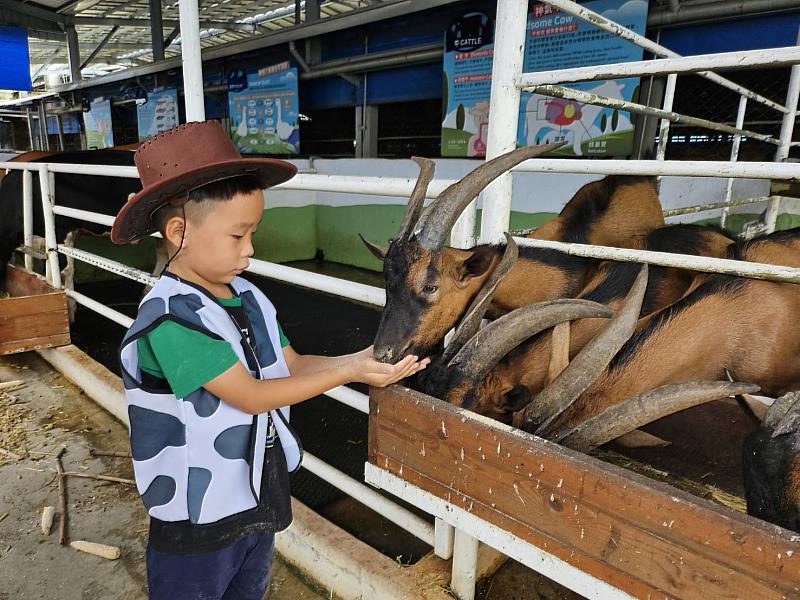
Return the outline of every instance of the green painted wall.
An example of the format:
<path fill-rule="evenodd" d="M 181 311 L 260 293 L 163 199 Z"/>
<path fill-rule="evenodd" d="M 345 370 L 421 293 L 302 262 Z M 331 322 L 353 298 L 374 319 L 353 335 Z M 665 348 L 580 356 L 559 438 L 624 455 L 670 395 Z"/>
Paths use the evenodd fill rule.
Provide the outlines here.
<path fill-rule="evenodd" d="M 397 232 L 406 207 L 398 205 L 323 206 L 310 205 L 302 207 L 268 208 L 254 238 L 256 257 L 271 262 L 285 262 L 313 259 L 319 249 L 327 261 L 379 271 L 382 269 L 381 263 L 369 253 L 358 237 L 359 233 L 374 242 L 384 244 Z M 155 239 L 144 240 L 137 245 L 116 246 L 106 237 L 80 236 L 76 247 L 150 272 L 153 268 L 155 252 Z M 530 213 L 512 212 L 510 224 L 512 229 L 536 227 L 553 217 L 555 213 Z M 115 276 L 102 269 L 78 262 L 76 280 L 80 282 L 113 279 Z M 758 217 L 754 214 L 734 214 L 729 217 L 729 229 L 739 232 L 744 223 Z M 778 229 L 786 229 L 800 226 L 800 215 L 782 214 L 778 217 Z M 705 222 L 715 224 L 719 220 L 713 219 Z M 479 210 L 477 222 L 481 222 Z"/>

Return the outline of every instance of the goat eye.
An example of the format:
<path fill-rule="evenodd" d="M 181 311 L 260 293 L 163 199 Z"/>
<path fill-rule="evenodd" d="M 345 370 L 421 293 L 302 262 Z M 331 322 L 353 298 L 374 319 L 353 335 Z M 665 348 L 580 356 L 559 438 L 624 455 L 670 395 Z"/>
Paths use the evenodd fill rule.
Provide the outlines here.
<path fill-rule="evenodd" d="M 433 285 L 425 285 L 422 291 L 427 294 L 431 294 L 437 291 L 438 287 Z"/>

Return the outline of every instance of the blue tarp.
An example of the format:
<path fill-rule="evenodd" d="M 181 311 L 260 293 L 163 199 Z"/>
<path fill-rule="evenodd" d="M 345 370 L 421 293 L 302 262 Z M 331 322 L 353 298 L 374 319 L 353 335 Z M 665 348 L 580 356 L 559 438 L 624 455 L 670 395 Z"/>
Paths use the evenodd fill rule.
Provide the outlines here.
<path fill-rule="evenodd" d="M 0 63 L 0 89 L 12 90 L 31 91 L 30 67 L 27 32 L 23 28 L 0 26 L 0 55 L 3 59 Z"/>

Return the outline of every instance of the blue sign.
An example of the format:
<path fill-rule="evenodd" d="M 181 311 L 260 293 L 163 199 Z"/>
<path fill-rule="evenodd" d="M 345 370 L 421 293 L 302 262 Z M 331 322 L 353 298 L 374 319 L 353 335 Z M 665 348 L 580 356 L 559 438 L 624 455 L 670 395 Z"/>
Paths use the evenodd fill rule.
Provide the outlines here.
<path fill-rule="evenodd" d="M 179 125 L 178 104 L 178 94 L 176 89 L 167 89 L 148 93 L 146 102 L 137 106 L 138 140 L 142 141 L 147 139 L 159 132 L 167 130 Z"/>
<path fill-rule="evenodd" d="M 291 67 L 288 61 L 259 70 L 247 77 L 247 90 L 229 93 L 229 109 L 232 139 L 242 153 L 277 154 L 293 154 L 299 152 L 299 114 L 297 69 Z"/>
<path fill-rule="evenodd" d="M 495 25 L 483 13 L 471 12 L 464 14 L 452 23 L 445 36 L 444 74 L 446 82 L 441 142 L 442 156 L 485 156 L 488 131 L 494 41 L 491 35 Z M 525 92 L 521 92 L 517 145 L 527 145 L 563 141 L 569 142 L 553 154 L 564 156 L 620 156 L 630 154 L 633 140 L 633 127 L 627 112 Z M 529 7 L 523 65 L 523 72 L 531 72 L 641 60 L 643 52 L 641 48 L 593 26 L 548 4 L 533 1 Z M 582 5 L 642 35 L 645 31 L 648 3 L 643 0 L 589 0 Z M 605 81 L 583 82 L 566 86 L 599 95 L 629 101 L 635 96 L 639 82 L 638 77 Z"/>
<path fill-rule="evenodd" d="M 104 100 L 99 98 L 92 101 L 90 111 L 84 113 L 84 117 L 86 144 L 88 149 L 99 149 L 112 147 L 114 143 L 110 100 Z"/>
<path fill-rule="evenodd" d="M 240 92 L 247 88 L 248 82 L 246 73 L 241 69 L 237 69 L 229 72 L 227 79 L 227 87 L 229 92 Z"/>
<path fill-rule="evenodd" d="M 30 76 L 30 65 L 27 33 L 25 29 L 14 27 L 0 26 L 0 55 L 3 59 L 0 63 L 0 89 L 26 91 L 32 91 L 32 86 Z"/>
<path fill-rule="evenodd" d="M 77 117 L 72 113 L 65 113 L 61 115 L 62 134 L 80 134 L 80 127 Z M 58 125 L 56 115 L 47 115 L 47 127 L 48 135 L 56 135 L 58 132 Z"/>

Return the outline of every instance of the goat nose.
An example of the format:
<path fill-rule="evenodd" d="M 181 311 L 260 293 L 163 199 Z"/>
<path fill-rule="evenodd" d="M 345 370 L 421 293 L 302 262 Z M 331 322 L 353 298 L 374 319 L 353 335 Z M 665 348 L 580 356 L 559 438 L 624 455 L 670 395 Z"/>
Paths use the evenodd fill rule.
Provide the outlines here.
<path fill-rule="evenodd" d="M 391 347 L 382 347 L 374 350 L 373 354 L 375 359 L 380 362 L 390 362 L 394 354 L 394 349 Z"/>

